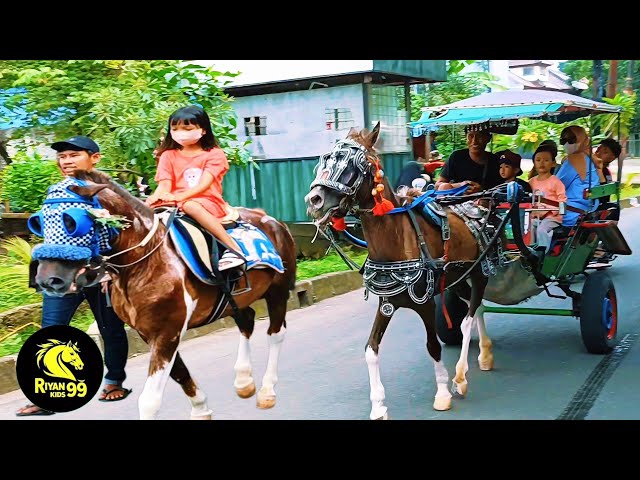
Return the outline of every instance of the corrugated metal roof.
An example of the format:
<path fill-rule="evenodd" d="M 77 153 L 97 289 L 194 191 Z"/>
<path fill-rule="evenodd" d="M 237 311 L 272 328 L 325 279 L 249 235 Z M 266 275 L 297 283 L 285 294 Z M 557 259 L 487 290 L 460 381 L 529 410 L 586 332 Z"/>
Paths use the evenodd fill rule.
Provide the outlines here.
<path fill-rule="evenodd" d="M 446 80 L 446 68 L 444 60 L 398 60 L 394 61 L 376 60 L 199 60 L 194 63 L 214 67 L 217 71 L 239 73 L 241 74 L 232 78 L 226 88 L 233 88 L 247 86 L 290 81 L 376 72 L 422 79 L 426 82 Z"/>

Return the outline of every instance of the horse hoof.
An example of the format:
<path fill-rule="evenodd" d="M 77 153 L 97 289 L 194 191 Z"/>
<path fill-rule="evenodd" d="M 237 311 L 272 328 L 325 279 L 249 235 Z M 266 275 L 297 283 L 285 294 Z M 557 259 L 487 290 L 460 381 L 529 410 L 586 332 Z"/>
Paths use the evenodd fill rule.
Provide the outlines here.
<path fill-rule="evenodd" d="M 242 388 L 236 388 L 236 392 L 239 397 L 242 398 L 248 398 L 252 397 L 255 393 L 256 392 L 256 388 L 255 383 L 252 383 Z"/>
<path fill-rule="evenodd" d="M 468 387 L 468 383 L 466 381 L 459 383 L 458 383 L 454 381 L 453 384 L 452 389 L 452 393 L 453 393 L 462 397 L 466 397 Z"/>
<path fill-rule="evenodd" d="M 489 371 L 493 370 L 494 365 L 494 361 L 492 357 L 489 359 L 483 360 L 479 360 L 479 366 L 480 370 L 485 371 Z"/>
<path fill-rule="evenodd" d="M 269 409 L 274 407 L 276 402 L 276 396 L 274 395 L 258 394 L 257 401 L 257 408 L 264 409 Z"/>
<path fill-rule="evenodd" d="M 191 420 L 212 420 L 212 415 L 203 415 L 201 416 L 190 416 Z"/>
<path fill-rule="evenodd" d="M 436 397 L 434 401 L 433 408 L 434 410 L 441 411 L 447 411 L 447 410 L 451 409 L 452 403 L 451 398 L 449 397 Z"/>

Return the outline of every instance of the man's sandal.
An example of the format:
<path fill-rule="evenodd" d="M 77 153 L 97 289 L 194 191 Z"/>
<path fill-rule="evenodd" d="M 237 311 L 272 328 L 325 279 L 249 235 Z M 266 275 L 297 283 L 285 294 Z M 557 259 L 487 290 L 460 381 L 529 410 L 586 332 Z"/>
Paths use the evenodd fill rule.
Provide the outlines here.
<path fill-rule="evenodd" d="M 16 416 L 20 417 L 29 416 L 47 416 L 55 414 L 55 412 L 43 409 L 42 408 L 30 403 L 20 409 L 16 412 Z"/>
<path fill-rule="evenodd" d="M 110 402 L 119 401 L 125 399 L 132 391 L 132 389 L 128 389 L 119 385 L 111 389 L 104 388 L 101 393 L 101 398 L 97 399 L 102 402 Z M 123 394 L 122 396 L 113 398 L 107 398 L 112 394 L 118 392 L 122 392 Z"/>

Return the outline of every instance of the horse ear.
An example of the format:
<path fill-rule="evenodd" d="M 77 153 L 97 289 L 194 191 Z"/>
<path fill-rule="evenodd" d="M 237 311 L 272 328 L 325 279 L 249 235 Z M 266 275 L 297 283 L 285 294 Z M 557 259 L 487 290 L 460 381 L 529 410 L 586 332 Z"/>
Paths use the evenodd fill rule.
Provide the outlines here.
<path fill-rule="evenodd" d="M 109 187 L 105 184 L 93 184 L 95 185 L 82 186 L 76 185 L 72 185 L 68 187 L 70 191 L 72 191 L 77 194 L 88 199 L 92 199 L 95 195 L 104 189 Z"/>
<path fill-rule="evenodd" d="M 380 131 L 380 121 L 378 121 L 373 129 L 365 138 L 369 146 L 369 147 L 373 147 L 376 143 L 378 139 Z"/>
<path fill-rule="evenodd" d="M 347 138 L 351 138 L 356 137 L 359 133 L 358 129 L 354 128 L 356 127 L 351 127 L 346 137 Z"/>

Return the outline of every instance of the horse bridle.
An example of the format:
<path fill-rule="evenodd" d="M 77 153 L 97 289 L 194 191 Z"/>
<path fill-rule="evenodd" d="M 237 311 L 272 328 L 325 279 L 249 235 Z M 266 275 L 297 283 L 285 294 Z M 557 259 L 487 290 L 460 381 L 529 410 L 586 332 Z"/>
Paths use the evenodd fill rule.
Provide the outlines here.
<path fill-rule="evenodd" d="M 350 139 L 337 141 L 332 151 L 321 156 L 315 180 L 310 184 L 310 190 L 316 186 L 322 186 L 346 195 L 351 201 L 364 180 L 367 173 L 370 173 L 374 165 L 369 158 L 369 154 L 366 147 Z M 345 185 L 338 180 L 351 162 L 356 167 L 358 174 L 352 185 Z"/>

